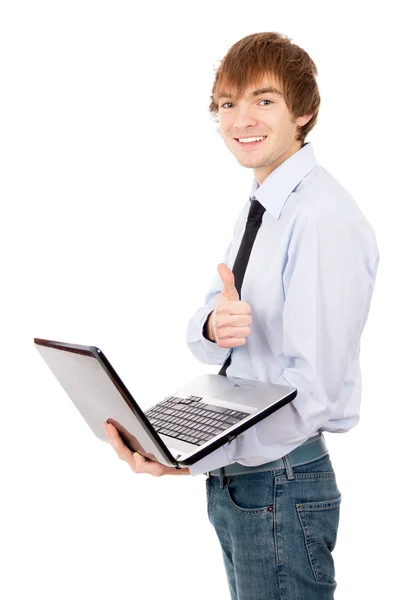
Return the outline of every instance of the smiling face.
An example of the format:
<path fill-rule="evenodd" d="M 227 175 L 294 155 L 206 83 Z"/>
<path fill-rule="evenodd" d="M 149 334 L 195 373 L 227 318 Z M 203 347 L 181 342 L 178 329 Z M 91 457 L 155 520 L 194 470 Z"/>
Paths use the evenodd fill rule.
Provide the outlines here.
<path fill-rule="evenodd" d="M 285 102 L 280 86 L 270 77 L 265 75 L 259 84 L 248 87 L 241 98 L 236 98 L 233 90 L 222 88 L 218 97 L 218 112 L 220 133 L 226 145 L 242 166 L 253 169 L 256 180 L 260 184 L 265 180 L 267 176 L 285 160 L 301 148 L 301 142 L 296 139 L 298 127 L 304 125 L 311 119 L 312 115 L 301 116 L 294 120 Z"/>

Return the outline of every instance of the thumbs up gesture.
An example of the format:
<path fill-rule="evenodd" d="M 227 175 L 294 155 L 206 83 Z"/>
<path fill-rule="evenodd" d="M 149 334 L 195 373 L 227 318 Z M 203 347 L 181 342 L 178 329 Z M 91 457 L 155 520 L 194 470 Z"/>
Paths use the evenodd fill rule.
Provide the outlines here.
<path fill-rule="evenodd" d="M 222 292 L 217 296 L 215 307 L 209 318 L 209 332 L 210 338 L 215 340 L 218 345 L 223 348 L 232 348 L 246 344 L 246 338 L 251 332 L 249 325 L 252 323 L 251 308 L 249 304 L 240 300 L 238 292 L 235 287 L 234 278 L 234 274 L 225 263 L 220 263 L 217 268 L 223 284 Z"/>

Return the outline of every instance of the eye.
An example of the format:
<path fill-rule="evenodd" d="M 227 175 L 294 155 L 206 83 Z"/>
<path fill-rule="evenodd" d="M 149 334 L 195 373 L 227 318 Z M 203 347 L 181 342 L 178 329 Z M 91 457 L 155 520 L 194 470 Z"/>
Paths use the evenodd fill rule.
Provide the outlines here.
<path fill-rule="evenodd" d="M 231 102 L 226 102 L 219 107 L 225 109 L 226 109 L 233 105 Z M 270 103 L 266 105 L 264 106 L 268 106 L 273 103 L 274 102 L 268 99 L 263 99 L 259 101 L 259 103 L 264 102 Z M 228 105 L 230 106 L 227 106 Z"/>

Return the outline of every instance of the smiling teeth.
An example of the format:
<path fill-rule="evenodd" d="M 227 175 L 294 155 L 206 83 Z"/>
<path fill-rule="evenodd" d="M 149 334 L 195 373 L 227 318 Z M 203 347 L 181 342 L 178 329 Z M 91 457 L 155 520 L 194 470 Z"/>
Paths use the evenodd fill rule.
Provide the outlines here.
<path fill-rule="evenodd" d="M 256 141 L 261 141 L 265 139 L 265 136 L 263 136 L 261 137 L 243 138 L 238 138 L 240 143 L 248 143 Z"/>

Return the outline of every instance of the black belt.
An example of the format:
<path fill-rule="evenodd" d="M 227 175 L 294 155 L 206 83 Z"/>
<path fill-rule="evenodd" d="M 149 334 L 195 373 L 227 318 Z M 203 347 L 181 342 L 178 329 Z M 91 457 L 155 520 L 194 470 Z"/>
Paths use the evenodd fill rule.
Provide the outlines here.
<path fill-rule="evenodd" d="M 322 432 L 320 434 L 308 440 L 286 455 L 289 459 L 292 467 L 302 465 L 322 457 L 329 453 Z M 251 467 L 243 465 L 239 463 L 235 463 L 210 471 L 206 473 L 207 477 L 225 475 L 229 476 L 249 473 L 266 471 L 285 468 L 284 456 L 274 461 Z"/>

